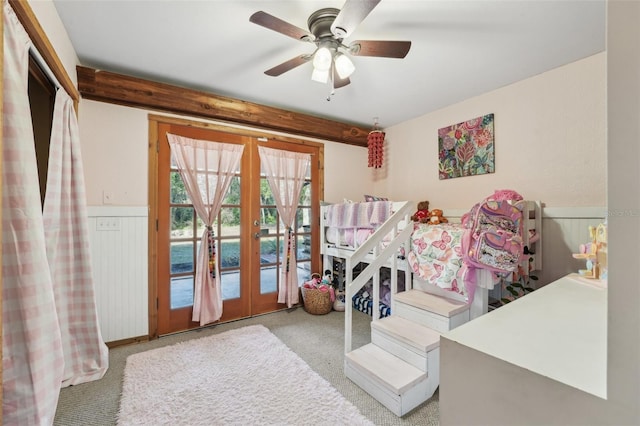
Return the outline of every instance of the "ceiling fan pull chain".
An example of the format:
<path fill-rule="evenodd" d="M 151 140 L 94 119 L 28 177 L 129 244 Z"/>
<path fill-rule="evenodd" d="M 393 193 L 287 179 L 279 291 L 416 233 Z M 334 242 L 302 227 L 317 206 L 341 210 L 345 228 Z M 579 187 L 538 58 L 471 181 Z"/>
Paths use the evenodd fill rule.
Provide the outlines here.
<path fill-rule="evenodd" d="M 328 101 L 330 101 L 332 96 L 335 94 L 334 79 L 334 77 L 333 72 L 331 72 L 328 80 L 329 94 L 326 99 Z"/>

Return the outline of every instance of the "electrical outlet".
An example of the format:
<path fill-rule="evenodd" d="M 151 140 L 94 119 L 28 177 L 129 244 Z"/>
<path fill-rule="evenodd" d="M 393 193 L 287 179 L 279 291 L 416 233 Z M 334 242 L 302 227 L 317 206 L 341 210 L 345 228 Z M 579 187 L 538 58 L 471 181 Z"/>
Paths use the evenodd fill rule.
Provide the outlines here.
<path fill-rule="evenodd" d="M 96 231 L 120 231 L 120 217 L 98 217 L 96 220 Z"/>

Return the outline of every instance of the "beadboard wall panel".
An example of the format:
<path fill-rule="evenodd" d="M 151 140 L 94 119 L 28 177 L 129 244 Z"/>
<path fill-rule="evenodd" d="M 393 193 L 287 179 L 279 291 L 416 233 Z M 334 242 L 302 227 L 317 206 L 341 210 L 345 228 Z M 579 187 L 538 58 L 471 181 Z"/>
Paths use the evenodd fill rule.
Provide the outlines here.
<path fill-rule="evenodd" d="M 543 269 L 539 274 L 539 285 L 544 285 L 557 280 L 566 275 L 585 268 L 585 262 L 573 258 L 572 254 L 578 252 L 579 245 L 590 241 L 588 227 L 596 226 L 605 220 L 606 208 L 602 207 L 587 207 L 575 208 L 543 208 Z"/>
<path fill-rule="evenodd" d="M 148 207 L 115 207 L 101 206 L 88 208 L 89 232 L 97 307 L 102 336 L 106 343 L 135 337 L 148 336 Z"/>
<path fill-rule="evenodd" d="M 106 343 L 148 335 L 148 209 L 144 207 L 101 207 L 89 207 L 90 243 L 98 312 L 103 338 Z M 571 254 L 577 251 L 579 245 L 589 241 L 588 226 L 596 226 L 603 221 L 606 213 L 605 208 L 543 208 L 543 231 L 542 235 L 543 253 L 543 269 L 537 273 L 539 279 L 538 286 L 545 285 L 567 274 L 584 268 L 584 262 L 572 258 Z M 456 223 L 465 211 L 445 210 L 445 216 Z"/>

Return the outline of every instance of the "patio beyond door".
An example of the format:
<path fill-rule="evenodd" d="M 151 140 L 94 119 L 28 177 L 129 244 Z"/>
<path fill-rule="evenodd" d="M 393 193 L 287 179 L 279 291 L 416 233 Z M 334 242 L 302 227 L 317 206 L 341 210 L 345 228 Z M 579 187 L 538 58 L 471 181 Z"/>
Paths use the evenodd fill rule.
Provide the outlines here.
<path fill-rule="evenodd" d="M 261 144 L 270 148 L 309 153 L 314 157 L 303 188 L 294 226 L 299 283 L 304 281 L 320 264 L 317 240 L 317 218 L 319 202 L 319 176 L 318 147 L 273 140 L 262 142 L 254 137 L 176 124 L 157 123 L 157 231 L 156 235 L 157 319 L 157 336 L 199 327 L 199 323 L 192 321 L 196 261 L 202 234 L 205 230 L 203 222 L 197 217 L 171 154 L 166 134 L 170 133 L 194 139 L 244 145 L 243 156 L 213 227 L 219 259 L 219 277 L 223 298 L 223 322 L 278 310 L 287 307 L 276 302 L 284 242 L 285 229 L 280 219 L 269 185 L 261 169 L 257 146 Z"/>

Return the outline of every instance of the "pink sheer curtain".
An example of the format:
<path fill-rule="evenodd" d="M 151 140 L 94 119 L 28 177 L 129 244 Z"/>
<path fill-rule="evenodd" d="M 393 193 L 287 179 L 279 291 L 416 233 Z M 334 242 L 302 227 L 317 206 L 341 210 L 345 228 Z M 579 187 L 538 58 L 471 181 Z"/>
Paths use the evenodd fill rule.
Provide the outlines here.
<path fill-rule="evenodd" d="M 218 254 L 216 250 L 213 225 L 222 204 L 223 199 L 238 169 L 244 148 L 243 145 L 231 144 L 192 139 L 167 133 L 172 154 L 189 196 L 198 216 L 206 226 L 202 236 L 196 264 L 196 270 L 192 320 L 203 325 L 216 321 L 222 316 L 223 308 L 221 285 L 219 277 Z"/>
<path fill-rule="evenodd" d="M 2 181 L 2 198 L 3 362 L 3 424 L 52 424 L 64 375 L 63 349 L 51 275 L 46 253 L 45 236 L 27 84 L 30 41 L 12 8 L 4 1 L 4 45 Z"/>
<path fill-rule="evenodd" d="M 56 95 L 50 144 L 47 183 L 43 211 L 48 262 L 51 273 L 63 347 L 64 361 L 64 374 L 62 386 L 74 385 L 102 378 L 108 367 L 108 349 L 102 339 L 98 319 L 91 265 L 85 188 L 78 125 L 72 100 L 64 90 L 58 90 Z"/>
<path fill-rule="evenodd" d="M 289 308 L 298 302 L 298 286 L 295 235 L 292 228 L 294 224 L 296 213 L 298 207 L 300 195 L 310 163 L 310 155 L 306 154 L 268 148 L 259 145 L 258 149 L 262 168 L 265 173 L 276 202 L 276 206 L 282 222 L 285 226 L 285 238 L 284 242 L 286 246 L 284 257 L 281 263 L 281 278 L 278 291 L 278 303 L 286 303 Z"/>

